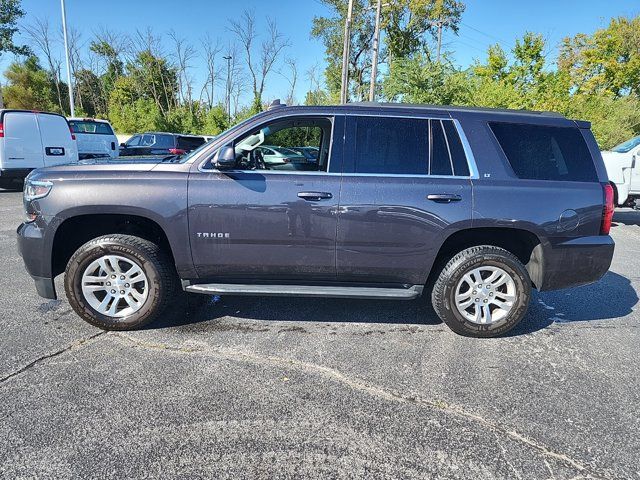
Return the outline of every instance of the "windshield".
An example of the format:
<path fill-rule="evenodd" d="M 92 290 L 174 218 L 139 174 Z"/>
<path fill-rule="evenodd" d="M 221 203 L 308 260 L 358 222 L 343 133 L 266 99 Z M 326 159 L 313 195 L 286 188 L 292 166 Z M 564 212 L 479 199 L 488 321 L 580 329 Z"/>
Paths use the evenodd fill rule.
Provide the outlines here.
<path fill-rule="evenodd" d="M 626 153 L 628 152 L 635 147 L 639 145 L 640 145 L 640 135 L 618 145 L 612 149 L 613 152 L 622 153 Z"/>

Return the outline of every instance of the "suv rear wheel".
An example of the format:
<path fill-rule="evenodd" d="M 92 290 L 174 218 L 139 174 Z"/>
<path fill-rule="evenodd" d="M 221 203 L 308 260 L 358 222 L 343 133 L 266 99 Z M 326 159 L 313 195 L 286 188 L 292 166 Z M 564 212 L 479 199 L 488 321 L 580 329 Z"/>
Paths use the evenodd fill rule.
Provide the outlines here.
<path fill-rule="evenodd" d="M 455 332 L 466 336 L 481 337 L 491 337 L 503 334 L 515 327 L 523 318 L 527 310 L 531 295 L 531 282 L 527 271 L 519 260 L 511 253 L 501 248 L 493 246 L 479 246 L 469 248 L 457 254 L 444 267 L 435 283 L 432 293 L 432 302 L 437 315 Z"/>
<path fill-rule="evenodd" d="M 176 292 L 176 277 L 172 263 L 166 254 L 156 244 L 135 236 L 115 234 L 93 239 L 78 249 L 68 262 L 65 273 L 65 291 L 71 305 L 78 315 L 91 324 L 106 330 L 128 330 L 141 327 L 151 322 L 164 312 L 170 299 Z"/>

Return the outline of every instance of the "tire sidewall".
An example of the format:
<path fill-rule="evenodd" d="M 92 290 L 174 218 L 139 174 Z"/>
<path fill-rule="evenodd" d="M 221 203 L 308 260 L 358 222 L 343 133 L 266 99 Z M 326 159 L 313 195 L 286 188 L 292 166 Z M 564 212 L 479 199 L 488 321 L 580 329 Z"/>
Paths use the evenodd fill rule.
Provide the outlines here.
<path fill-rule="evenodd" d="M 444 305 L 447 324 L 456 332 L 466 335 L 478 337 L 491 337 L 503 334 L 512 329 L 523 318 L 527 311 L 531 295 L 531 287 L 529 278 L 523 267 L 507 257 L 495 254 L 481 253 L 469 259 L 463 259 L 450 270 L 450 275 L 444 289 Z M 491 266 L 498 267 L 506 271 L 514 280 L 516 291 L 516 300 L 513 307 L 505 319 L 493 324 L 477 324 L 466 319 L 458 310 L 455 303 L 456 288 L 460 280 L 465 274 L 474 269 L 483 266 Z"/>
<path fill-rule="evenodd" d="M 65 289 L 71 301 L 72 307 L 88 322 L 100 328 L 112 330 L 125 330 L 144 325 L 151 320 L 160 302 L 160 296 L 163 295 L 161 278 L 158 269 L 147 257 L 144 252 L 134 247 L 114 241 L 104 240 L 80 252 L 70 260 L 65 277 Z M 141 309 L 128 316 L 115 318 L 99 313 L 87 302 L 82 291 L 82 277 L 86 268 L 95 260 L 106 255 L 118 255 L 136 263 L 142 269 L 146 276 L 149 291 L 146 299 Z"/>

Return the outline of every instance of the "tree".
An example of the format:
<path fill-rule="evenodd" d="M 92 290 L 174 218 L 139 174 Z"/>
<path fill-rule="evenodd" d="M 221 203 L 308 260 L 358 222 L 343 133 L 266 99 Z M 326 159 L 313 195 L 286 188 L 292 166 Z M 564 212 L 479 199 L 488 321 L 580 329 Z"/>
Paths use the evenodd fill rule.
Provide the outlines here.
<path fill-rule="evenodd" d="M 437 36 L 438 24 L 457 33 L 465 6 L 463 2 L 458 0 L 399 0 L 391 3 L 385 17 L 385 30 L 389 56 L 394 59 L 408 58 L 417 53 L 429 54 L 429 41 Z"/>
<path fill-rule="evenodd" d="M 60 84 L 60 78 L 61 60 L 53 54 L 54 47 L 54 43 L 49 23 L 47 19 L 42 19 L 36 18 L 33 23 L 25 26 L 24 29 L 30 41 L 36 50 L 40 52 L 46 61 L 55 85 L 59 110 L 63 112 L 63 99 L 62 90 Z"/>
<path fill-rule="evenodd" d="M 279 32 L 275 20 L 267 18 L 267 38 L 261 42 L 258 55 L 254 50 L 256 40 L 258 36 L 256 29 L 255 14 L 251 11 L 245 11 L 240 20 L 232 20 L 230 29 L 236 37 L 244 50 L 246 64 L 251 76 L 253 92 L 253 102 L 252 107 L 255 112 L 262 110 L 262 98 L 267 78 L 284 50 L 289 44 L 287 39 Z"/>
<path fill-rule="evenodd" d="M 399 59 L 394 62 L 383 84 L 383 92 L 389 100 L 414 103 L 453 105 L 462 105 L 471 103 L 471 94 L 472 88 L 471 81 L 465 73 L 458 71 L 449 63 L 437 63 L 430 60 L 422 53 L 411 58 Z"/>
<path fill-rule="evenodd" d="M 14 35 L 18 30 L 17 21 L 24 16 L 24 12 L 21 8 L 20 4 L 20 0 L 0 0 L 0 57 L 6 52 L 24 56 L 32 54 L 30 50 L 26 45 L 17 45 L 14 41 Z M 2 90 L 0 88 L 0 108 L 4 107 Z"/>
<path fill-rule="evenodd" d="M 321 40 L 325 47 L 325 60 L 327 65 L 325 71 L 325 77 L 330 96 L 336 101 L 339 97 L 341 85 L 341 72 L 343 49 L 344 26 L 347 13 L 347 2 L 343 0 L 322 0 L 320 1 L 334 13 L 329 17 L 314 17 L 311 35 Z M 368 79 L 367 75 L 371 67 L 370 51 L 372 46 L 374 33 L 374 20 L 371 13 L 365 10 L 367 0 L 355 0 L 354 4 L 350 43 L 349 69 L 350 75 L 350 96 L 362 100 L 368 91 Z M 384 52 L 380 56 L 381 62 L 384 62 Z"/>
<path fill-rule="evenodd" d="M 640 96 L 640 15 L 633 18 L 618 17 L 612 19 L 606 28 L 597 30 L 593 35 L 579 34 L 571 38 L 567 38 L 563 41 L 558 64 L 560 69 L 567 72 L 578 93 L 601 93 L 620 97 L 630 94 Z"/>
<path fill-rule="evenodd" d="M 30 56 L 24 62 L 14 61 L 9 67 L 5 74 L 8 80 L 8 84 L 4 89 L 5 104 L 8 108 L 29 109 L 33 109 L 47 111 L 59 111 L 56 104 L 54 86 L 50 74 L 40 66 L 38 59 L 34 56 Z"/>

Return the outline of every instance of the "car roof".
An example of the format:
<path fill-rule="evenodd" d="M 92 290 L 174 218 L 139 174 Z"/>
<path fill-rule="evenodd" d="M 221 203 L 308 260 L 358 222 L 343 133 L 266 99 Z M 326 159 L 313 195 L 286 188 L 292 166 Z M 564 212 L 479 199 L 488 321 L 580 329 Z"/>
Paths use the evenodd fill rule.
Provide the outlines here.
<path fill-rule="evenodd" d="M 95 118 L 83 117 L 84 118 L 76 117 L 67 117 L 67 120 L 72 121 L 81 121 L 94 122 L 105 123 L 109 124 L 109 121 L 107 120 Z"/>
<path fill-rule="evenodd" d="M 134 134 L 137 135 L 151 134 L 156 135 L 165 135 L 185 137 L 192 138 L 204 138 L 204 136 L 202 135 L 185 134 L 169 132 L 147 131 L 149 132 L 145 132 Z"/>

